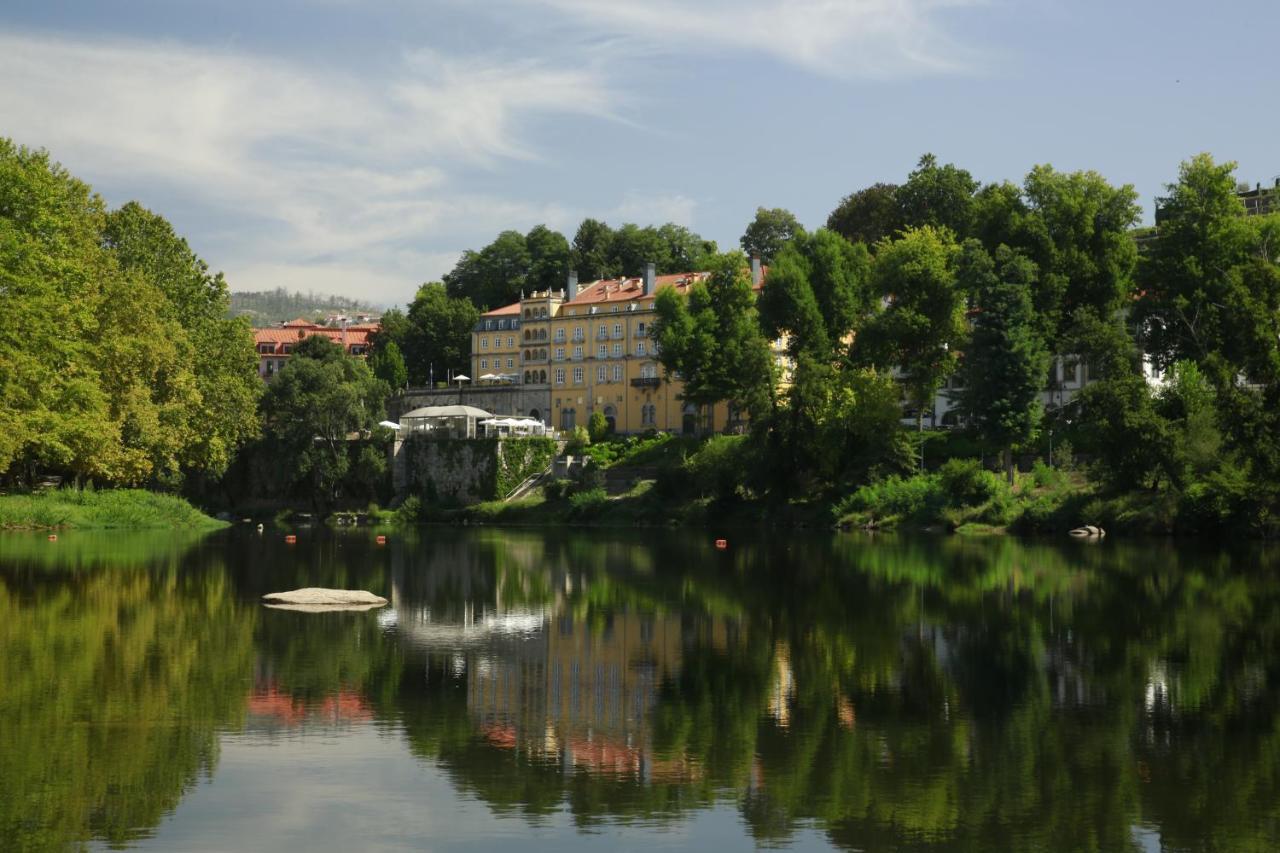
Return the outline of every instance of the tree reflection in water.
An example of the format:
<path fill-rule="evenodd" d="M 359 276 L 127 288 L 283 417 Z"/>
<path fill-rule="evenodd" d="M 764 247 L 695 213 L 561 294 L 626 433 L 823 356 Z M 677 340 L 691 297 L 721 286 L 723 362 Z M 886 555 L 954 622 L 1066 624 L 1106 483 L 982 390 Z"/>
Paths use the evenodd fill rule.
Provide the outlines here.
<path fill-rule="evenodd" d="M 47 576 L 9 561 L 3 571 L 4 711 L 21 722 L 24 743 L 58 743 L 71 761 L 98 767 L 72 786 L 44 788 L 45 811 L 11 807 L 3 827 L 40 827 L 53 838 L 127 840 L 171 808 L 198 772 L 212 772 L 217 727 L 247 724 L 256 730 L 312 725 L 377 725 L 402 734 L 413 753 L 443 770 L 459 790 L 538 824 L 565 810 L 580 827 L 615 821 L 661 825 L 708 807 L 736 807 L 757 842 L 784 843 L 802 826 L 818 826 L 840 847 L 888 850 L 1136 850 L 1139 831 L 1154 831 L 1169 849 L 1271 850 L 1280 845 L 1280 593 L 1276 551 L 1198 552 L 1160 543 L 1049 546 L 1002 540 L 786 537 L 716 551 L 709 542 L 684 536 L 435 530 L 380 550 L 360 537 L 326 537 L 295 551 L 250 537 L 228 536 L 199 548 L 204 567 L 195 573 L 100 567 Z M 98 754 L 74 743 L 77 718 L 110 724 L 111 709 L 151 701 L 183 710 L 163 749 L 180 760 L 148 764 L 148 744 Z M 261 614 L 251 604 L 267 588 L 306 584 L 359 586 L 389 595 L 393 607 L 366 614 Z M 0 786 L 42 777 L 43 746 L 1 756 Z M 156 790 L 131 814 L 111 785 Z"/>

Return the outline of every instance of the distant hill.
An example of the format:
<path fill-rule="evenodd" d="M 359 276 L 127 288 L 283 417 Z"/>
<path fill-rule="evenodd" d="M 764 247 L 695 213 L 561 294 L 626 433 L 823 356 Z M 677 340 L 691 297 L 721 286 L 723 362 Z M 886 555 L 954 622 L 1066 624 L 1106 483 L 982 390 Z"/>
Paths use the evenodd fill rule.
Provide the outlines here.
<path fill-rule="evenodd" d="M 379 315 L 383 310 L 381 306 L 344 297 L 312 293 L 290 292 L 283 288 L 278 288 L 272 291 L 252 292 L 231 292 L 229 316 L 247 316 L 255 327 L 269 326 L 301 317 L 314 320 L 321 320 L 332 315 L 372 314 Z"/>

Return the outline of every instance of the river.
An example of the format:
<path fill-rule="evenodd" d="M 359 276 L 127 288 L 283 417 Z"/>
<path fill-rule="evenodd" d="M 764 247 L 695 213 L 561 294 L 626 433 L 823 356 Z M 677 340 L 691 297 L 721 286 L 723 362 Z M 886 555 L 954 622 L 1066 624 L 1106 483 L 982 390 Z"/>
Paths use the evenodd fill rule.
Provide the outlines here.
<path fill-rule="evenodd" d="M 703 849 L 1276 851 L 1280 841 L 1280 552 L 1252 546 L 1232 551 L 1157 542 L 1064 542 L 783 533 L 732 536 L 721 550 L 710 535 L 680 531 L 426 530 L 389 535 L 299 530 L 297 543 L 239 528 L 209 535 L 77 532 L 0 535 L 0 849 L 278 850 Z M 310 614 L 263 608 L 262 594 L 309 585 L 371 589 L 392 602 L 371 612 Z"/>

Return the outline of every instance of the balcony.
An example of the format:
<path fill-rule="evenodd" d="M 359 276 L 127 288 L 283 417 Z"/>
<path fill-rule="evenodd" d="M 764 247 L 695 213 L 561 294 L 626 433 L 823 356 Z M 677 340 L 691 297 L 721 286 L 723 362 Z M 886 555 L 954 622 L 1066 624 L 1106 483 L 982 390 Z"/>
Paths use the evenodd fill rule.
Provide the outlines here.
<path fill-rule="evenodd" d="M 657 388 L 660 384 L 662 380 L 658 377 L 639 377 L 630 379 L 631 386 L 639 388 Z"/>

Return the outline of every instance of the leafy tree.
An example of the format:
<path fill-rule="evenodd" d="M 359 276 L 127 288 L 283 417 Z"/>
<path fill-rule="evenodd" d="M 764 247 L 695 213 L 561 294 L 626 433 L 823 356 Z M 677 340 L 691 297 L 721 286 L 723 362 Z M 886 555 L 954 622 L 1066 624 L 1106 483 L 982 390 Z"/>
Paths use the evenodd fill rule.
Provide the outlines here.
<path fill-rule="evenodd" d="M 483 311 L 500 307 L 518 300 L 520 293 L 527 288 L 533 258 L 524 235 L 511 230 L 503 232 L 491 243 L 478 252 L 466 250 L 453 269 L 443 277 L 449 295 L 458 298 L 468 298 Z M 539 231 L 540 251 L 554 251 L 547 240 Z M 548 274 L 544 267 L 539 274 Z"/>
<path fill-rule="evenodd" d="M 853 243 L 863 243 L 873 248 L 883 240 L 891 237 L 903 227 L 902 213 L 897 196 L 898 186 L 893 184 L 877 183 L 871 186 L 846 196 L 829 216 L 825 226 Z"/>
<path fill-rule="evenodd" d="M 564 287 L 571 262 L 571 250 L 568 242 L 563 235 L 542 225 L 536 225 L 524 238 L 530 258 L 530 268 L 525 281 L 531 290 L 547 291 Z"/>
<path fill-rule="evenodd" d="M 740 239 L 740 243 L 744 252 L 750 257 L 760 257 L 764 263 L 771 263 L 785 245 L 804 230 L 796 218 L 790 211 L 781 208 L 767 209 L 758 206 L 755 216 Z"/>
<path fill-rule="evenodd" d="M 770 338 L 789 335 L 789 350 L 794 358 L 804 350 L 820 360 L 829 361 L 843 341 L 858 328 L 870 313 L 874 302 L 870 281 L 871 259 L 865 246 L 852 244 L 828 229 L 820 229 L 812 234 L 801 232 L 780 252 L 771 268 L 767 287 L 762 290 L 759 306 L 764 331 Z"/>
<path fill-rule="evenodd" d="M 394 340 L 386 340 L 385 343 L 380 343 L 375 346 L 369 358 L 369 365 L 375 376 L 383 382 L 394 391 L 405 387 L 408 379 L 408 373 L 403 356 L 399 347 Z"/>
<path fill-rule="evenodd" d="M 230 296 L 222 274 L 211 275 L 205 262 L 197 256 L 164 218 L 132 202 L 107 215 L 103 241 L 111 248 L 123 270 L 136 272 L 160 290 L 164 298 L 162 314 L 185 329 L 191 348 L 185 355 L 194 371 L 198 399 L 191 402 L 179 428 L 192 436 L 178 459 L 185 466 L 217 475 L 224 471 L 235 451 L 258 432 L 256 405 L 262 389 L 252 335 L 246 320 L 226 318 Z"/>
<path fill-rule="evenodd" d="M 572 246 L 571 258 L 573 266 L 583 281 L 591 281 L 618 275 L 612 252 L 614 233 L 605 222 L 589 218 L 582 221 L 575 235 Z"/>
<path fill-rule="evenodd" d="M 383 417 L 387 386 L 374 376 L 365 361 L 345 354 L 342 347 L 317 334 L 300 342 L 286 365 L 269 385 L 263 401 L 265 435 L 281 457 L 289 481 L 296 487 L 304 487 L 317 507 L 331 505 L 338 497 L 338 487 L 351 468 L 349 435 L 371 432 Z"/>
<path fill-rule="evenodd" d="M 947 228 L 960 237 L 968 236 L 971 227 L 973 214 L 973 197 L 979 186 L 970 173 L 951 164 L 939 165 L 934 154 L 925 154 L 920 159 L 915 170 L 909 175 L 908 179 L 895 193 L 904 225 L 908 227 L 922 227 Z"/>
<path fill-rule="evenodd" d="M 718 249 L 715 241 L 706 240 L 686 227 L 670 223 L 658 227 L 657 232 L 666 246 L 664 261 L 658 267 L 659 273 L 674 273 L 700 271 L 705 269 L 708 259 L 717 253 Z"/>
<path fill-rule="evenodd" d="M 451 297 L 441 283 L 427 283 L 420 288 L 408 309 L 404 337 L 401 343 L 410 382 L 416 385 L 426 384 L 432 377 L 444 378 L 448 370 L 465 370 L 469 364 L 471 334 L 481 314 L 468 298 Z"/>
<path fill-rule="evenodd" d="M 670 246 L 656 228 L 640 226 L 627 222 L 614 232 L 610 250 L 610 255 L 619 274 L 623 276 L 637 276 L 643 274 L 647 263 L 652 262 L 660 272 L 667 272 L 671 269 Z"/>
<path fill-rule="evenodd" d="M 1049 354 L 1037 329 L 1031 294 L 1038 270 L 1030 260 L 1002 245 L 992 258 L 976 239 L 965 242 L 958 266 L 959 286 L 976 295 L 976 309 L 971 337 L 965 348 L 964 365 L 966 376 L 962 405 L 979 434 L 1003 450 L 1008 481 L 1013 483 L 1013 448 L 1031 441 L 1042 415 L 1039 394 L 1049 367 Z"/>
<path fill-rule="evenodd" d="M 887 301 L 886 308 L 866 325 L 855 343 L 854 354 L 859 363 L 900 368 L 909 398 L 917 410 L 917 426 L 922 426 L 924 407 L 929 404 L 940 385 L 956 369 L 959 349 L 965 338 L 964 293 L 956 278 L 955 268 L 959 249 L 949 232 L 928 226 L 905 230 L 900 239 L 884 242 L 878 247 L 871 275 L 875 291 Z"/>
<path fill-rule="evenodd" d="M 772 391 L 772 361 L 768 344 L 761 331 L 746 259 L 740 252 L 730 252 L 710 258 L 710 276 L 706 282 L 693 285 L 685 296 L 670 288 L 660 290 L 655 301 L 656 317 L 654 335 L 659 346 L 659 359 L 668 372 L 678 374 L 684 381 L 684 398 L 700 407 L 723 402 L 754 415 L 763 413 L 769 404 Z"/>

